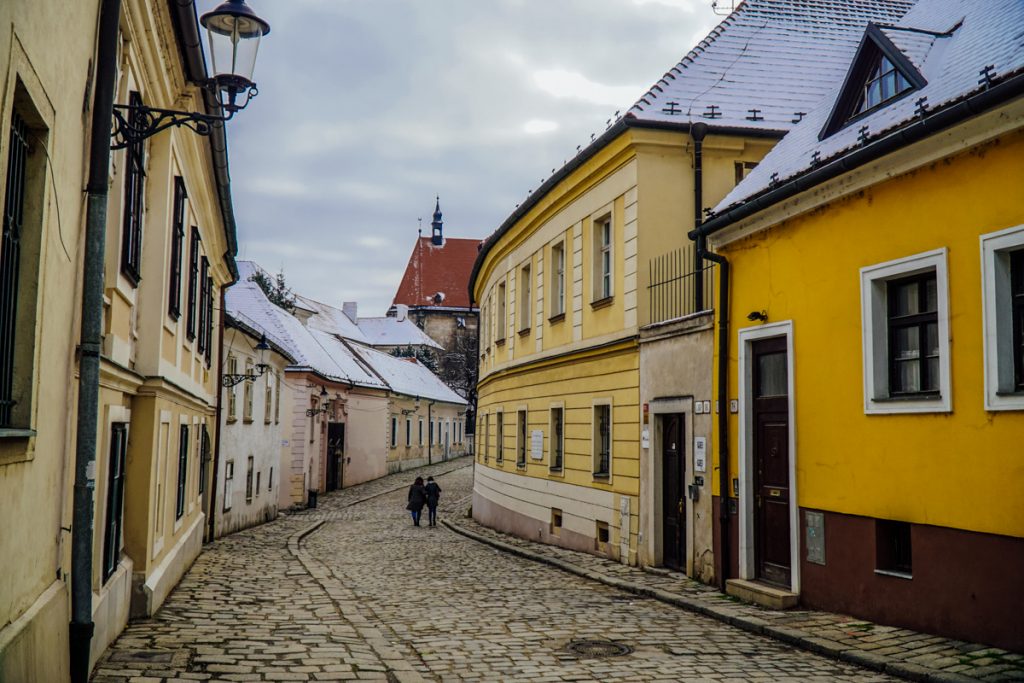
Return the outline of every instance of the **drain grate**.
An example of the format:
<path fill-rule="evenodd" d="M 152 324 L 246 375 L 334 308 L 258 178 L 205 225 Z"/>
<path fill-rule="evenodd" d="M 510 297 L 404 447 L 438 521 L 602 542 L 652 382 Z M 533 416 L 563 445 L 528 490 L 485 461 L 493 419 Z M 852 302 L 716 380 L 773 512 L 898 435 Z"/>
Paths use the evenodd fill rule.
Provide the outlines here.
<path fill-rule="evenodd" d="M 594 639 L 576 640 L 569 642 L 566 648 L 568 651 L 582 658 L 600 658 L 624 656 L 630 654 L 634 651 L 632 647 L 623 643 L 606 640 Z"/>

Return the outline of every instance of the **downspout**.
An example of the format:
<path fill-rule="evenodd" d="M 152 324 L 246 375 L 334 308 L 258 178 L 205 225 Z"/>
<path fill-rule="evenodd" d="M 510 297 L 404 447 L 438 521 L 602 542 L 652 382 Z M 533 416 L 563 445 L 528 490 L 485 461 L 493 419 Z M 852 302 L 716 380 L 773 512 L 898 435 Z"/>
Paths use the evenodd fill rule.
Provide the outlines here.
<path fill-rule="evenodd" d="M 429 401 L 428 404 L 428 465 L 432 464 L 432 447 L 433 441 L 434 427 L 432 417 L 432 406 L 437 402 L 433 401 Z M 439 435 L 435 435 L 439 439 Z"/>
<path fill-rule="evenodd" d="M 222 404 L 224 392 L 221 382 L 224 370 L 224 334 L 226 306 L 225 301 L 225 288 L 222 286 L 220 293 L 220 321 L 218 333 L 218 366 L 216 378 L 216 384 L 217 396 L 215 412 L 216 437 L 214 442 L 212 470 L 210 484 L 210 502 L 209 513 L 208 542 L 212 542 L 215 538 L 215 521 L 217 505 L 217 495 L 219 462 L 221 450 L 222 428 Z"/>
<path fill-rule="evenodd" d="M 105 236 L 107 217 L 112 111 L 114 102 L 121 2 L 117 0 L 103 0 L 100 10 L 97 46 L 95 88 L 90 136 L 89 174 L 87 188 L 87 211 L 83 258 L 82 316 L 79 348 L 79 378 L 76 435 L 75 477 L 73 500 L 71 578 L 71 620 L 69 626 L 69 663 L 72 683 L 87 683 L 89 677 L 91 642 L 94 631 L 92 616 L 92 588 L 94 521 L 95 462 L 97 445 L 100 359 L 102 336 Z"/>
<path fill-rule="evenodd" d="M 720 475 L 719 486 L 720 508 L 720 530 L 721 570 L 719 581 L 719 588 L 724 591 L 731 567 L 730 538 L 731 515 L 729 501 L 730 476 L 728 382 L 729 342 L 729 262 L 724 256 L 708 251 L 705 247 L 700 253 L 701 257 L 716 263 L 719 267 L 720 290 L 718 311 L 719 325 L 718 348 L 717 404 L 718 408 L 718 447 Z"/>
<path fill-rule="evenodd" d="M 700 122 L 691 125 L 690 132 L 694 146 L 693 156 L 694 170 L 694 230 L 698 229 L 702 225 L 703 212 L 702 145 L 708 129 L 707 124 Z M 706 244 L 704 235 L 699 234 L 696 243 L 696 250 L 694 268 L 695 277 L 694 286 L 694 312 L 704 310 L 704 253 Z"/>

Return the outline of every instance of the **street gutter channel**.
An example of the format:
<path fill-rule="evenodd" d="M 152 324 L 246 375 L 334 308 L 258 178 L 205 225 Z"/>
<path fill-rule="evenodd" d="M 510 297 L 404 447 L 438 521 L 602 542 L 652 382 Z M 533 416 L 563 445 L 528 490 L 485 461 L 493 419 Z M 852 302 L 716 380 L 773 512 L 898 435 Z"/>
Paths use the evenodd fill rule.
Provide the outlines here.
<path fill-rule="evenodd" d="M 952 673 L 932 670 L 859 649 L 842 649 L 841 644 L 827 639 L 816 637 L 798 629 L 776 626 L 765 620 L 753 617 L 734 614 L 683 596 L 589 570 L 562 559 L 547 556 L 478 534 L 447 520 L 440 520 L 442 525 L 458 534 L 516 556 L 560 569 L 564 571 L 617 589 L 653 599 L 703 615 L 752 633 L 770 638 L 810 652 L 906 680 L 922 683 L 976 683 L 979 679 Z"/>

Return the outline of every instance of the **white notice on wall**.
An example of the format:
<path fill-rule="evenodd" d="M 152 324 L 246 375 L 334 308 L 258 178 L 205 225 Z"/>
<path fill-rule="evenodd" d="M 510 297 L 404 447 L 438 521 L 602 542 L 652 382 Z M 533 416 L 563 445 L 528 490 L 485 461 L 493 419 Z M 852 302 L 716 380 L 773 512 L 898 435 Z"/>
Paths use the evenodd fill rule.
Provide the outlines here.
<path fill-rule="evenodd" d="M 694 469 L 696 472 L 703 473 L 706 471 L 706 437 L 695 437 L 694 442 Z"/>
<path fill-rule="evenodd" d="M 641 436 L 641 447 L 644 449 L 650 449 L 650 443 L 649 430 L 646 424 L 643 428 Z"/>
<path fill-rule="evenodd" d="M 539 460 L 543 459 L 543 430 L 532 430 L 531 435 L 531 458 L 535 460 Z"/>

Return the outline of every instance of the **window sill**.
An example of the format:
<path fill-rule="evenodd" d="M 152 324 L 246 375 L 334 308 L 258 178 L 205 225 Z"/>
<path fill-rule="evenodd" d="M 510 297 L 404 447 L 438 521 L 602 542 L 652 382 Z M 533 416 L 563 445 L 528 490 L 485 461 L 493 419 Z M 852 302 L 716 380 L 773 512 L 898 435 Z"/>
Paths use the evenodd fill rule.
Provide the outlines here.
<path fill-rule="evenodd" d="M 237 418 L 233 417 L 229 417 L 227 418 L 226 419 L 226 424 L 233 424 L 237 422 Z"/>
<path fill-rule="evenodd" d="M 594 472 L 593 475 L 593 479 L 602 481 L 607 482 L 610 478 L 610 474 L 605 472 L 605 473 Z"/>
<path fill-rule="evenodd" d="M 243 421 L 246 424 L 252 424 L 254 420 L 251 418 L 244 418 Z"/>
<path fill-rule="evenodd" d="M 6 428 L 0 428 L 0 439 L 26 439 L 34 437 L 37 435 L 36 430 L 30 429 Z"/>
<path fill-rule="evenodd" d="M 559 466 L 553 466 L 549 467 L 549 469 L 550 474 L 555 474 L 560 475 L 564 473 L 563 467 Z"/>
<path fill-rule="evenodd" d="M 131 266 L 126 265 L 122 265 L 121 273 L 125 278 L 133 289 L 138 288 L 141 281 L 141 277 L 139 273 L 135 272 Z"/>
<path fill-rule="evenodd" d="M 526 462 L 522 463 L 518 463 L 517 461 L 516 465 L 516 469 L 519 470 L 525 471 L 527 468 Z"/>
<path fill-rule="evenodd" d="M 611 305 L 614 299 L 614 294 L 594 301 L 590 303 L 592 310 L 596 310 L 598 309 L 607 307 Z"/>
<path fill-rule="evenodd" d="M 913 401 L 941 401 L 943 397 L 938 393 L 922 393 L 918 394 L 910 394 L 873 398 L 872 403 L 901 403 Z"/>
<path fill-rule="evenodd" d="M 875 569 L 874 572 L 877 575 L 903 579 L 908 580 L 912 580 L 913 577 L 911 573 L 893 570 L 879 569 Z"/>
<path fill-rule="evenodd" d="M 502 339 L 496 339 L 494 343 L 496 347 L 499 347 L 504 346 L 505 342 L 505 338 L 500 338 Z"/>
<path fill-rule="evenodd" d="M 529 327 L 518 330 L 518 334 L 521 338 L 530 334 L 532 330 L 533 329 Z"/>
<path fill-rule="evenodd" d="M 563 312 L 550 316 L 548 319 L 549 324 L 554 324 L 559 323 L 564 321 L 566 316 L 564 310 Z"/>

